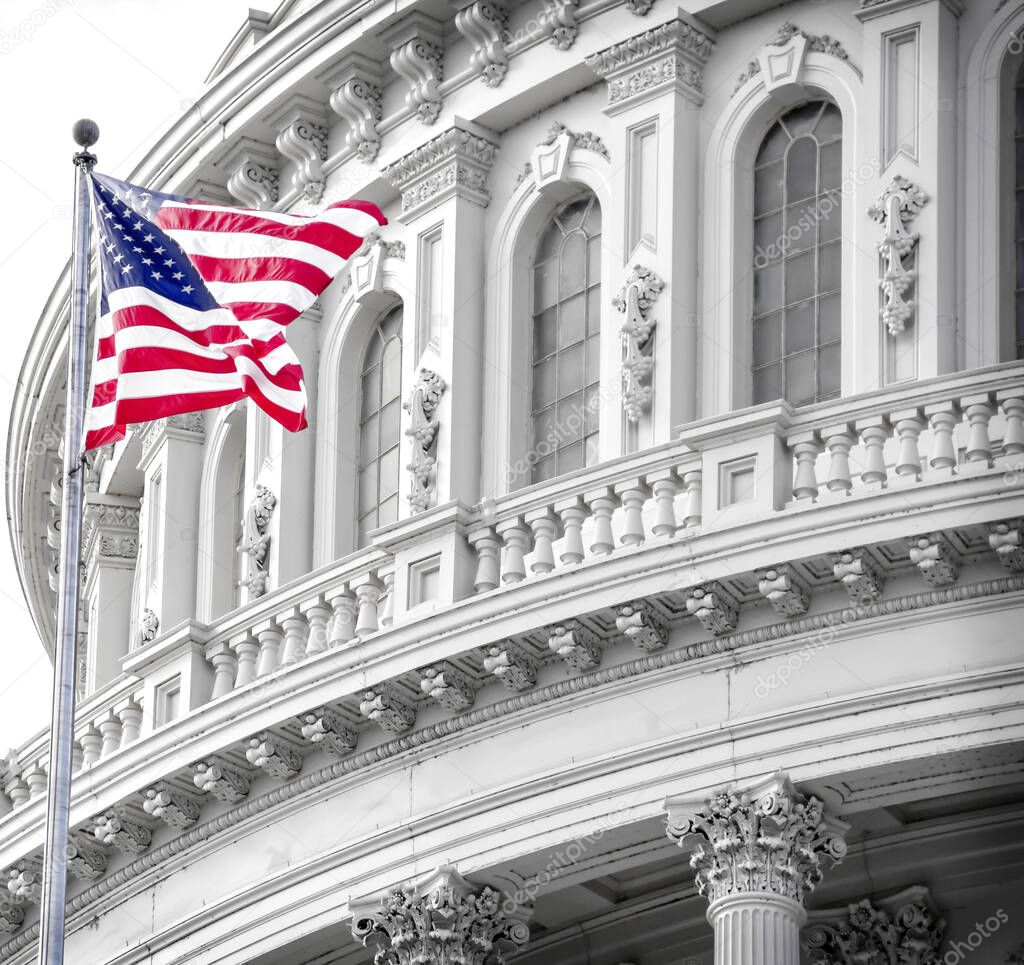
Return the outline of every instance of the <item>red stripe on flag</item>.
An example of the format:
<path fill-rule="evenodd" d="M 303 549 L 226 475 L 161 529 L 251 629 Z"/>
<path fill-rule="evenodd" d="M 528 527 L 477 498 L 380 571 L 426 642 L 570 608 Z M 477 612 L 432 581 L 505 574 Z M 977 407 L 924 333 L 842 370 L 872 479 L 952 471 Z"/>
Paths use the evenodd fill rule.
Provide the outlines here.
<path fill-rule="evenodd" d="M 315 295 L 320 294 L 332 280 L 331 276 L 313 264 L 291 258 L 255 257 L 241 259 L 206 256 L 191 254 L 189 258 L 206 282 L 243 282 L 281 280 L 298 283 Z"/>

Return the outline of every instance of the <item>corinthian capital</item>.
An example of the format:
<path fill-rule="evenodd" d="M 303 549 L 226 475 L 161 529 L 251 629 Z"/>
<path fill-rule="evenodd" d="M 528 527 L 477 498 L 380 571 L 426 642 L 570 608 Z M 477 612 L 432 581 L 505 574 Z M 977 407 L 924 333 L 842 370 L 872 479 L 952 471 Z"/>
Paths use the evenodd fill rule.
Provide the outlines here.
<path fill-rule="evenodd" d="M 785 774 L 780 772 L 748 791 L 723 789 L 702 803 L 686 798 L 670 798 L 665 802 L 668 814 L 667 835 L 682 847 L 692 847 L 690 863 L 695 870 L 699 890 L 713 902 L 733 894 L 766 893 L 801 902 L 821 880 L 823 865 L 841 861 L 846 851 L 844 836 L 848 827 L 844 822 L 825 814 L 823 802 L 794 788 Z"/>
<path fill-rule="evenodd" d="M 507 914 L 500 894 L 489 887 L 478 888 L 463 878 L 451 867 L 441 867 L 423 882 L 393 889 L 382 898 L 356 903 L 353 908 L 353 936 L 367 946 L 375 947 L 374 965 L 396 965 L 407 962 L 459 962 L 465 965 L 503 965 L 508 957 L 522 948 L 529 938 L 529 927 L 514 911 Z"/>

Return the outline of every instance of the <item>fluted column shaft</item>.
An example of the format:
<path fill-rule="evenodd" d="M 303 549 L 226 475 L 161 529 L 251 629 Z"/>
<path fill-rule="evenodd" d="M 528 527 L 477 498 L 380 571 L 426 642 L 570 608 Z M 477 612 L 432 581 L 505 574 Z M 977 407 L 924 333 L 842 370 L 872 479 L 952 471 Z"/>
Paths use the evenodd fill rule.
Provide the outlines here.
<path fill-rule="evenodd" d="M 707 916 L 715 935 L 715 965 L 799 965 L 800 955 L 799 932 L 806 919 L 806 913 L 802 905 L 792 899 L 765 892 L 731 894 L 710 903 Z"/>

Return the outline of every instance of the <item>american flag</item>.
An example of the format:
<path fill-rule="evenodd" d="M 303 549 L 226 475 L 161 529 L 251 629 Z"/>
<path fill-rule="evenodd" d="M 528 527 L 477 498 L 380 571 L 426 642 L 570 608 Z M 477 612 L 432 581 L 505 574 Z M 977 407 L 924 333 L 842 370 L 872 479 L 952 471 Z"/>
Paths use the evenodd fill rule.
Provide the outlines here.
<path fill-rule="evenodd" d="M 301 366 L 285 339 L 285 327 L 313 304 L 369 233 L 388 222 L 373 203 L 352 200 L 335 204 L 313 217 L 216 205 L 147 189 L 100 174 L 92 174 L 102 280 L 91 396 L 86 418 L 86 450 L 123 439 L 128 424 L 221 406 L 248 396 L 270 416 L 294 432 L 306 427 L 306 399 Z"/>

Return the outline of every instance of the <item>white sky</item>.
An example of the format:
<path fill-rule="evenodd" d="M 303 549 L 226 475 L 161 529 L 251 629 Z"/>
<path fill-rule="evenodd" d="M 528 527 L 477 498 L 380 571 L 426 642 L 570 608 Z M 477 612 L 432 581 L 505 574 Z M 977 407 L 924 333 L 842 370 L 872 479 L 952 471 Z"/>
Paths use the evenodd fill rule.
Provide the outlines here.
<path fill-rule="evenodd" d="M 201 90 L 203 79 L 246 16 L 251 0 L 0 0 L 0 240 L 0 290 L 3 294 L 4 343 L 0 358 L 0 439 L 5 453 L 9 414 L 23 355 L 43 305 L 70 251 L 70 210 L 73 182 L 71 125 L 78 117 L 91 117 L 100 125 L 101 137 L 95 148 L 99 170 L 124 179 L 155 136 L 184 111 Z M 0 540 L 0 755 L 49 724 L 52 670 L 28 614 L 14 566 L 5 523 Z M 257 5 L 271 10 L 276 4 L 267 0 Z"/>

